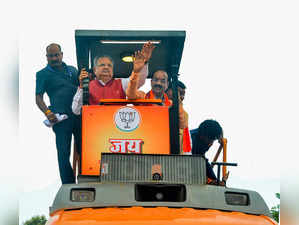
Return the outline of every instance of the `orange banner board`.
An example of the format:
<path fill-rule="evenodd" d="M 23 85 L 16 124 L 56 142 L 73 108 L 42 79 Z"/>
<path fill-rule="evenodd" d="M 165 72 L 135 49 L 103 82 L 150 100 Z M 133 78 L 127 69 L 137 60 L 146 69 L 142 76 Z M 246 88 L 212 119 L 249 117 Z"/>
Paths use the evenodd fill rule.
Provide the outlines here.
<path fill-rule="evenodd" d="M 90 105 L 82 107 L 82 146 L 81 175 L 99 175 L 100 171 L 101 152 L 120 153 L 134 153 L 138 154 L 142 153 L 147 154 L 170 154 L 169 125 L 169 118 L 168 107 L 152 105 L 148 106 L 135 106 L 113 105 Z"/>

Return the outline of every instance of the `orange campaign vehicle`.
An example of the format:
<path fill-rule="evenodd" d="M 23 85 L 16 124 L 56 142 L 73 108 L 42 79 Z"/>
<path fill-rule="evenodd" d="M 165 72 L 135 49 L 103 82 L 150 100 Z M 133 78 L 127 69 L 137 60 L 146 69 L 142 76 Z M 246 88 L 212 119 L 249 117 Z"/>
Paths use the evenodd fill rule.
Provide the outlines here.
<path fill-rule="evenodd" d="M 269 209 L 261 196 L 255 191 L 227 187 L 218 181 L 226 181 L 228 174 L 226 170 L 228 166 L 234 166 L 238 164 L 226 162 L 227 148 L 227 140 L 223 138 L 223 144 L 219 148 L 213 160 L 212 164 L 217 166 L 218 183 L 210 184 L 207 180 L 205 159 L 199 155 L 180 155 L 178 101 L 177 80 L 185 39 L 185 31 L 125 31 L 97 30 L 76 30 L 75 34 L 78 68 L 90 68 L 94 67 L 92 59 L 99 55 L 108 55 L 112 57 L 114 62 L 114 73 L 117 78 L 129 77 L 132 70 L 132 63 L 123 61 L 125 56 L 131 56 L 135 51 L 140 50 L 143 44 L 150 41 L 156 46 L 148 65 L 150 79 L 156 70 L 165 70 L 173 84 L 173 103 L 171 107 L 161 105 L 161 100 L 151 99 L 136 100 L 116 99 L 101 99 L 99 105 L 88 105 L 89 81 L 85 80 L 83 84 L 82 131 L 82 151 L 80 156 L 75 157 L 73 168 L 77 178 L 77 184 L 63 184 L 56 195 L 50 210 L 50 215 L 47 225 L 124 225 L 141 224 L 221 225 L 250 225 L 254 224 L 263 225 L 277 224 L 271 217 Z M 217 162 L 218 157 L 222 151 L 223 157 L 223 162 Z"/>

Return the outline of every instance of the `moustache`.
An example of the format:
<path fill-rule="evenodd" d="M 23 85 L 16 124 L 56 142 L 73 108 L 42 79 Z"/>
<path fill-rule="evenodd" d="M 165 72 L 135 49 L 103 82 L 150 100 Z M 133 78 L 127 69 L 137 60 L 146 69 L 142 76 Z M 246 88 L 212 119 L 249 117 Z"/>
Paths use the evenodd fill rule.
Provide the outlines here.
<path fill-rule="evenodd" d="M 153 86 L 155 87 L 153 88 L 161 88 L 162 90 L 162 86 L 157 84 Z"/>

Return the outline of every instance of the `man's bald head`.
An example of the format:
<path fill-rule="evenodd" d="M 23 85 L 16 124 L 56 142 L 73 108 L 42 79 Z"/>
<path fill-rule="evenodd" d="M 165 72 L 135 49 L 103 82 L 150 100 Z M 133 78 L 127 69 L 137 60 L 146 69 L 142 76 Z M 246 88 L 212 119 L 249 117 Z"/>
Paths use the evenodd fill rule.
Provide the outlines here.
<path fill-rule="evenodd" d="M 55 43 L 53 43 L 49 44 L 46 48 L 46 52 L 48 52 L 49 48 L 58 48 L 60 52 L 61 50 L 61 46 L 60 45 Z"/>
<path fill-rule="evenodd" d="M 48 45 L 46 49 L 46 52 L 47 60 L 50 66 L 57 69 L 58 68 L 60 67 L 61 69 L 62 63 L 63 53 L 59 44 L 53 43 L 49 45 Z"/>

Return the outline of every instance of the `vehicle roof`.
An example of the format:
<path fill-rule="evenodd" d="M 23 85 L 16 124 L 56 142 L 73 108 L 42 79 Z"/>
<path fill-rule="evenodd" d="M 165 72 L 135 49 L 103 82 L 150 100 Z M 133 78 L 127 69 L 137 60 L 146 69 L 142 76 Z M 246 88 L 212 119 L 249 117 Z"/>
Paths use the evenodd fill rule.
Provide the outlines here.
<path fill-rule="evenodd" d="M 128 77 L 132 70 L 132 63 L 126 63 L 121 60 L 121 54 L 129 52 L 133 53 L 136 51 L 142 49 L 143 43 L 129 43 L 125 44 L 103 43 L 100 41 L 160 41 L 160 44 L 155 44 L 156 48 L 153 52 L 149 65 L 149 77 L 152 77 L 153 72 L 160 69 L 165 70 L 169 73 L 177 73 L 179 69 L 181 59 L 185 40 L 185 31 L 165 31 L 143 30 L 139 31 L 133 30 L 75 30 L 76 50 L 78 68 L 93 68 L 93 60 L 95 56 L 102 55 L 107 55 L 111 56 L 114 62 L 114 77 Z"/>

